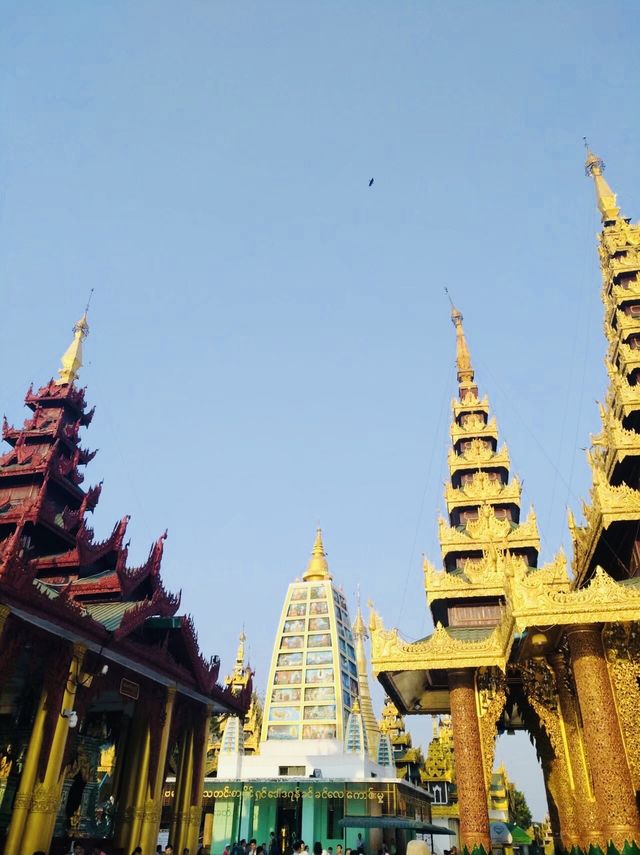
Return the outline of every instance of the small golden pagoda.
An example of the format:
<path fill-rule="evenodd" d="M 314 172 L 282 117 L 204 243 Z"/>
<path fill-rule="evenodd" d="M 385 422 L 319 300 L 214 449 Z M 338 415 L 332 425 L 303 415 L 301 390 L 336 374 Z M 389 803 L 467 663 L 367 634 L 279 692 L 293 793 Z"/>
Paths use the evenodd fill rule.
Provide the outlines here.
<path fill-rule="evenodd" d="M 233 671 L 224 678 L 224 685 L 229 688 L 233 695 L 240 696 L 246 689 L 253 676 L 253 672 L 250 666 L 245 663 L 245 650 L 246 636 L 243 629 L 240 635 Z M 257 694 L 252 691 L 250 706 L 243 723 L 243 746 L 245 754 L 254 754 L 258 749 L 262 720 L 262 705 Z M 206 774 L 210 776 L 216 774 L 218 758 L 220 752 L 223 732 L 229 716 L 225 714 L 212 718 L 207 749 L 207 765 Z"/>
<path fill-rule="evenodd" d="M 423 757 L 419 748 L 413 747 L 411 734 L 407 731 L 404 717 L 400 715 L 397 706 L 386 696 L 384 703 L 381 719 L 379 723 L 379 732 L 388 736 L 393 750 L 394 760 L 398 777 L 406 779 L 415 784 L 420 784 L 423 764 Z"/>
<path fill-rule="evenodd" d="M 440 520 L 441 570 L 424 561 L 425 590 L 436 630 L 429 637 L 410 644 L 402 640 L 397 630 L 386 630 L 379 615 L 372 613 L 372 668 L 401 714 L 451 714 L 461 839 L 466 851 L 490 851 L 488 800 L 497 732 L 524 728 L 531 735 L 541 762 L 556 848 L 570 851 L 636 851 L 640 838 L 640 487 L 640 275 L 640 228 L 621 215 L 615 196 L 603 176 L 603 161 L 588 151 L 585 171 L 593 178 L 602 222 L 599 251 L 602 271 L 609 388 L 600 410 L 602 429 L 587 455 L 593 478 L 589 503 L 583 506 L 584 523 L 578 524 L 570 513 L 573 579 L 568 576 L 562 551 L 550 564 L 537 568 L 539 541 L 535 513 L 520 519 L 520 483 L 510 477 L 508 452 L 498 446 L 497 428 L 485 398 L 479 398 L 461 313 L 453 308 L 459 394 L 453 405 L 448 483 L 444 493 L 449 520 Z"/>

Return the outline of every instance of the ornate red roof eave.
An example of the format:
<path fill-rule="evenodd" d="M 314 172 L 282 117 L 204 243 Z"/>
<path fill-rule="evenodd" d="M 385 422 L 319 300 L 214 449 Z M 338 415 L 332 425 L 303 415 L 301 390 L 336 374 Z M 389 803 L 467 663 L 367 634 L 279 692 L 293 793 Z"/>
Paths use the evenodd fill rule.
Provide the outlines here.
<path fill-rule="evenodd" d="M 75 409 L 84 427 L 89 424 L 93 415 L 95 408 L 85 414 L 85 388 L 78 388 L 73 384 L 57 384 L 52 378 L 48 384 L 42 387 L 34 394 L 32 384 L 25 397 L 25 404 L 34 411 L 39 403 L 65 403 Z M 82 420 L 88 419 L 85 426 Z"/>
<path fill-rule="evenodd" d="M 247 698 L 233 695 L 228 687 L 224 689 L 215 682 L 219 665 L 216 659 L 211 661 L 216 667 L 211 675 L 214 679 L 203 686 L 202 675 L 189 670 L 175 661 L 165 649 L 150 645 L 142 645 L 134 636 L 118 639 L 83 609 L 82 605 L 70 599 L 68 588 L 60 596 L 52 598 L 35 582 L 35 571 L 30 562 L 26 562 L 16 554 L 17 540 L 12 553 L 5 559 L 0 577 L 0 601 L 33 617 L 36 622 L 41 618 L 42 622 L 59 628 L 75 639 L 92 642 L 105 652 L 111 648 L 120 656 L 130 660 L 129 668 L 135 672 L 136 666 L 146 667 L 167 678 L 207 697 L 223 706 L 234 710 L 241 715 L 245 715 L 250 701 L 250 694 Z M 189 635 L 189 619 L 183 619 L 182 624 Z M 155 610 L 162 612 L 164 608 L 156 601 Z M 137 614 L 137 618 L 143 618 L 141 609 Z"/>
<path fill-rule="evenodd" d="M 168 532 L 165 530 L 164 534 L 152 545 L 146 562 L 138 567 L 130 568 L 123 565 L 116 565 L 116 568 L 124 596 L 128 596 L 147 579 L 150 579 L 153 589 L 156 590 L 158 586 L 162 586 L 160 579 L 160 570 L 164 547 Z"/>

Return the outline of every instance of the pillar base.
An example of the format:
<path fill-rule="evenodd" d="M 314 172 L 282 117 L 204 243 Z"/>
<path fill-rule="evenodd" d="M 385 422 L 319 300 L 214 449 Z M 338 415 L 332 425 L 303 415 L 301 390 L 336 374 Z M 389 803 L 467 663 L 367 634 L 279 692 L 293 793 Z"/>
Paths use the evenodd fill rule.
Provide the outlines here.
<path fill-rule="evenodd" d="M 482 844 L 476 844 L 470 848 L 465 845 L 462 850 L 463 855 L 490 855 L 491 851 L 490 849 L 488 853 Z"/>

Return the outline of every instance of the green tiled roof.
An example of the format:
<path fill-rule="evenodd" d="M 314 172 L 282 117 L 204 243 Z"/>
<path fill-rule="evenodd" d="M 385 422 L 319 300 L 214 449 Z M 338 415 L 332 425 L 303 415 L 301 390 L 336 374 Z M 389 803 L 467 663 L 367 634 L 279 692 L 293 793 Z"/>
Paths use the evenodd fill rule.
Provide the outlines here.
<path fill-rule="evenodd" d="M 448 634 L 453 638 L 473 642 L 487 639 L 495 630 L 494 626 L 488 627 L 447 627 Z"/>
<path fill-rule="evenodd" d="M 114 631 L 118 629 L 126 612 L 140 604 L 133 602 L 116 602 L 114 603 L 107 603 L 85 604 L 84 607 L 88 613 L 95 620 L 103 624 L 108 631 Z"/>
<path fill-rule="evenodd" d="M 37 579 L 34 579 L 33 583 L 39 590 L 51 599 L 55 599 L 59 596 L 59 592 L 52 587 L 41 581 Z"/>
<path fill-rule="evenodd" d="M 446 632 L 454 639 L 458 639 L 466 641 L 475 642 L 481 641 L 486 639 L 495 631 L 495 626 L 487 627 L 446 627 Z M 420 643 L 425 642 L 431 639 L 433 635 L 429 635 L 419 639 L 414 643 Z"/>
<path fill-rule="evenodd" d="M 105 577 L 113 575 L 113 570 L 107 570 L 105 571 L 88 576 L 84 577 L 80 577 L 74 580 L 74 587 L 79 585 L 88 584 L 93 584 L 98 580 Z"/>

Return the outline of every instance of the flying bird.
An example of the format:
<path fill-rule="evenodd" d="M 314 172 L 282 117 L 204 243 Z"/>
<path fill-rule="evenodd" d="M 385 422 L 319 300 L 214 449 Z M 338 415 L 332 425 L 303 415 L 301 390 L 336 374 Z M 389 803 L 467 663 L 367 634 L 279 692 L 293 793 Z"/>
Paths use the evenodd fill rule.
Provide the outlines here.
<path fill-rule="evenodd" d="M 374 178 L 372 177 L 369 182 L 368 186 L 371 188 L 374 182 Z"/>

